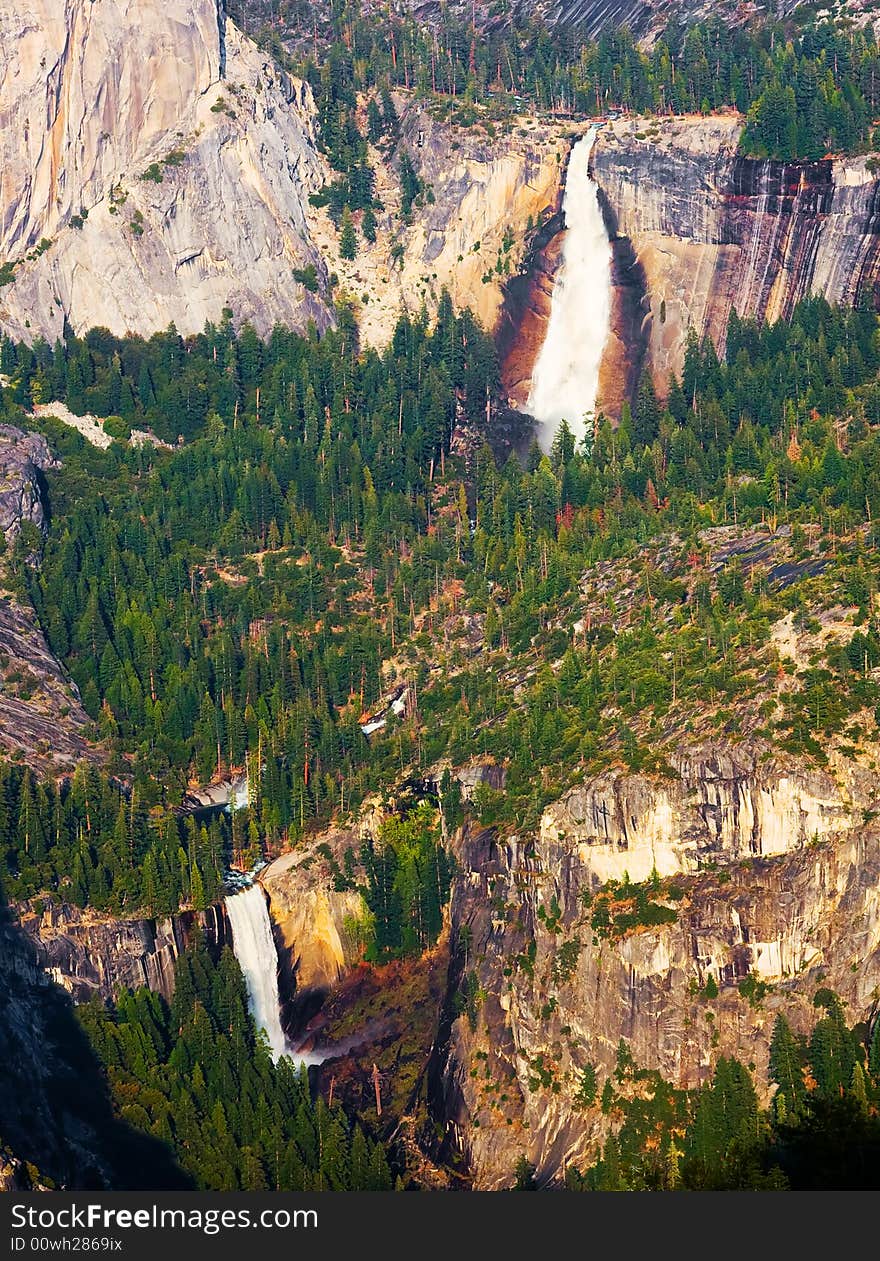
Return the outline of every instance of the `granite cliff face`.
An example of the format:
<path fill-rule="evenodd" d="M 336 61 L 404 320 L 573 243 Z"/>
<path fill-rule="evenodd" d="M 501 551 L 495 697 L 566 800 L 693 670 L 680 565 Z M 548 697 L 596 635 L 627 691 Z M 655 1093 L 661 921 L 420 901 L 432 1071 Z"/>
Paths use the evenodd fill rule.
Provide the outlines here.
<path fill-rule="evenodd" d="M 366 915 L 366 906 L 359 892 L 351 889 L 338 889 L 334 871 L 339 872 L 346 848 L 358 849 L 358 839 L 352 831 L 326 833 L 318 844 L 285 855 L 271 863 L 259 876 L 267 895 L 278 947 L 283 1013 L 289 1032 L 294 1035 L 331 990 L 358 961 L 360 952 L 354 927 Z"/>
<path fill-rule="evenodd" d="M 227 19 L 221 0 L 152 0 L 136 4 L 131 0 L 41 0 L 25 14 L 7 7 L 0 15 L 0 155 L 0 261 L 14 265 L 11 282 L 0 287 L 0 324 L 12 337 L 56 339 L 68 326 L 80 334 L 95 325 L 147 335 L 173 322 L 183 334 L 199 331 L 227 307 L 265 334 L 277 322 L 303 329 L 312 318 L 321 329 L 334 320 L 329 275 L 337 273 L 340 293 L 358 305 L 362 339 L 373 346 L 388 343 L 401 309 L 433 308 L 445 286 L 458 306 L 470 305 L 490 329 L 498 322 L 504 276 L 518 267 L 529 220 L 537 222 L 557 198 L 565 146 L 560 129 L 522 118 L 504 133 L 442 122 L 408 97 L 400 96 L 401 134 L 398 149 L 371 154 L 381 201 L 377 240 L 351 261 L 339 258 L 339 232 L 308 198 L 334 177 L 316 144 L 317 109 L 309 86 L 286 75 Z M 399 160 L 405 148 L 425 189 L 410 222 L 401 222 Z M 317 291 L 296 282 L 293 272 L 313 265 Z"/>
<path fill-rule="evenodd" d="M 643 271 L 646 294 L 643 336 L 651 366 L 661 387 L 671 372 L 681 370 L 688 327 L 710 335 L 722 349 L 730 311 L 771 321 L 788 315 L 799 298 L 813 293 L 849 305 L 865 299 L 877 304 L 880 275 L 880 187 L 862 158 L 785 163 L 742 158 L 735 152 L 742 124 L 736 117 L 616 122 L 602 129 L 593 154 L 593 171 L 618 234 L 629 242 Z M 620 412 L 620 373 L 605 378 L 602 401 L 611 413 Z M 623 340 L 632 343 L 632 331 Z"/>
<path fill-rule="evenodd" d="M 373 150 L 372 163 L 376 176 L 376 192 L 384 207 L 378 218 L 377 240 L 369 248 L 363 243 L 354 261 L 338 258 L 338 236 L 325 211 L 313 212 L 310 220 L 312 236 L 338 276 L 341 289 L 356 303 L 361 339 L 372 346 L 384 346 L 390 341 L 401 310 L 433 312 L 445 287 L 457 308 L 471 307 L 486 328 L 495 331 L 503 324 L 502 308 L 508 277 L 516 275 L 525 261 L 535 232 L 558 207 L 568 143 L 564 129 L 521 116 L 504 129 L 478 123 L 467 128 L 437 117 L 416 100 L 399 93 L 396 104 L 401 117 L 401 137 L 394 151 Z M 402 218 L 399 162 L 406 151 L 423 188 L 407 222 Z"/>
<path fill-rule="evenodd" d="M 79 760 L 93 755 L 83 733 L 90 720 L 80 705 L 77 691 L 50 650 L 31 606 L 22 595 L 18 584 L 9 584 L 5 558 L 0 569 L 0 752 L 23 754 L 31 764 L 47 769 L 68 769 Z M 14 549 L 25 522 L 40 531 L 46 526 L 41 481 L 43 471 L 57 466 L 43 437 L 9 426 L 0 426 L 0 528 L 6 541 L 7 555 Z"/>
<path fill-rule="evenodd" d="M 874 773 L 850 759 L 838 758 L 828 770 L 808 769 L 791 760 L 780 759 L 765 746 L 714 744 L 678 752 L 671 767 L 674 777 L 664 780 L 614 769 L 574 789 L 544 812 L 540 828 L 541 843 L 566 842 L 577 846 L 578 861 L 596 885 L 628 875 L 632 881 L 646 881 L 655 870 L 661 877 L 698 872 L 706 863 L 779 856 L 861 827 L 864 809 L 874 810 L 879 790 Z"/>
<path fill-rule="evenodd" d="M 540 1184 L 562 1181 L 566 1164 L 592 1162 L 609 1123 L 598 1107 L 580 1108 L 575 1100 L 584 1066 L 594 1065 L 600 1084 L 614 1072 L 621 1038 L 640 1067 L 655 1069 L 679 1087 L 694 1088 L 709 1078 L 719 1055 L 734 1055 L 753 1068 L 757 1087 L 766 1101 L 769 1042 L 778 1011 L 804 1033 L 814 1024 L 813 995 L 824 984 L 842 996 L 852 1021 L 873 1019 L 880 1001 L 880 840 L 874 747 L 856 759 L 831 754 L 826 768 L 816 770 L 749 739 L 681 747 L 664 778 L 615 770 L 590 778 L 545 810 L 536 835 L 501 835 L 471 822 L 448 838 L 456 861 L 448 933 L 423 960 L 371 970 L 361 960 L 354 924 L 365 914 L 359 893 L 338 887 L 345 851 L 359 842 L 355 832 L 331 832 L 269 866 L 262 876 L 277 934 L 290 1031 L 330 1057 L 319 1073 L 320 1090 L 349 1092 L 356 1107 L 371 1091 L 371 1066 L 377 1059 L 394 1089 L 400 1048 L 405 1047 L 420 1081 L 430 1032 L 420 1028 L 417 1055 L 400 1017 L 401 993 L 426 993 L 434 1031 L 427 1076 L 432 1158 L 453 1166 L 480 1190 L 509 1187 L 520 1155 L 535 1164 Z M 651 882 L 666 922 L 605 930 L 595 911 L 625 882 Z M 474 764 L 457 772 L 465 796 L 488 775 L 503 788 L 503 770 Z M 439 999 L 437 967 L 446 968 L 445 999 Z M 710 977 L 719 991 L 710 1001 L 704 991 Z"/>
<path fill-rule="evenodd" d="M 146 986 L 170 999 L 173 995 L 175 962 L 187 943 L 196 925 L 200 926 L 210 947 L 215 950 L 232 941 L 222 904 L 214 904 L 203 912 L 185 912 L 159 920 L 140 919 L 117 920 L 89 909 L 82 910 L 68 904 L 52 903 L 39 911 L 27 906 L 18 908 L 20 928 L 32 944 L 35 959 L 50 977 L 79 1003 L 95 996 L 110 1002 L 120 986 L 131 989 Z"/>
<path fill-rule="evenodd" d="M 151 150 L 164 144 L 194 103 L 220 78 L 217 0 L 178 0 L 170 6 L 136 4 L 131 0 L 104 0 L 98 5 L 80 0 L 37 0 L 26 6 L 6 4 L 0 14 L 0 118 L 3 141 L 2 210 L 0 217 L 0 249 L 4 258 L 16 258 L 64 225 L 73 214 L 93 207 L 106 195 L 109 183 L 144 162 Z"/>
<path fill-rule="evenodd" d="M 759 1088 L 766 1090 L 768 1045 L 777 1010 L 806 1031 L 814 1018 L 810 1000 L 820 982 L 843 996 L 853 1020 L 869 1018 L 880 996 L 880 834 L 872 824 L 876 784 L 870 770 L 854 770 L 849 778 L 841 765 L 819 776 L 761 757 L 762 749 L 707 748 L 682 755 L 678 779 L 663 781 L 623 775 L 593 779 L 545 813 L 539 836 L 498 838 L 490 831 L 467 828 L 456 843 L 460 870 L 452 902 L 452 941 L 461 943 L 450 968 L 450 990 L 479 995 L 472 1012 L 453 1018 L 437 1055 L 434 1085 L 436 1116 L 446 1124 L 445 1155 L 462 1157 L 479 1188 L 508 1187 L 521 1152 L 536 1165 L 542 1183 L 561 1179 L 566 1162 L 592 1157 L 605 1122 L 598 1108 L 579 1110 L 573 1100 L 585 1064 L 594 1064 L 600 1084 L 614 1069 L 618 1041 L 625 1039 L 638 1065 L 658 1070 L 677 1085 L 694 1087 L 707 1078 L 718 1054 L 733 1054 L 754 1065 Z M 646 880 L 655 864 L 657 873 L 682 872 L 656 896 L 674 912 L 671 923 L 602 936 L 591 924 L 590 899 L 610 876 Z M 755 1005 L 739 990 L 738 982 L 750 975 L 769 987 Z M 711 975 L 721 992 L 711 1005 L 699 993 Z"/>
<path fill-rule="evenodd" d="M 323 275 L 323 264 L 309 236 L 304 212 L 308 195 L 324 183 L 324 167 L 314 147 L 314 104 L 308 87 L 285 76 L 226 20 L 222 0 L 172 0 L 166 4 L 128 0 L 40 0 L 26 10 L 7 5 L 0 14 L 0 117 L 4 172 L 0 185 L 0 257 L 16 264 L 14 282 L 0 290 L 0 321 L 13 336 L 56 338 L 67 322 L 77 333 L 99 324 L 114 331 L 150 333 L 174 320 L 182 333 L 200 331 L 207 318 L 218 320 L 225 305 L 266 331 L 277 320 L 303 328 L 310 317 L 323 327 L 331 318 L 323 302 L 294 281 L 291 271 L 312 263 Z"/>

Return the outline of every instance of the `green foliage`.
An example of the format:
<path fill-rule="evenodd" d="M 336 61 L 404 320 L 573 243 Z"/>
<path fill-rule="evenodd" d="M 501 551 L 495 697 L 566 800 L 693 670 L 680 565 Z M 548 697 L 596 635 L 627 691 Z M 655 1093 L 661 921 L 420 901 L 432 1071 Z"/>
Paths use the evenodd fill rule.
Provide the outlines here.
<path fill-rule="evenodd" d="M 317 292 L 319 287 L 318 277 L 315 265 L 312 262 L 301 268 L 294 268 L 292 272 L 293 279 L 304 287 L 310 292 Z"/>
<path fill-rule="evenodd" d="M 524 1191 L 533 1191 L 538 1189 L 535 1180 L 535 1166 L 528 1161 L 524 1153 L 519 1156 L 515 1170 L 513 1190 Z"/>
<path fill-rule="evenodd" d="M 847 1030 L 840 999 L 830 991 L 819 991 L 825 1013 L 807 1039 L 794 1034 L 783 1013 L 776 1016 L 770 1048 L 770 1079 L 778 1087 L 770 1110 L 762 1112 L 749 1070 L 736 1059 L 719 1056 L 710 1079 L 697 1091 L 676 1090 L 655 1071 L 638 1068 L 626 1044 L 621 1042 L 615 1076 L 626 1088 L 616 1097 L 609 1078 L 602 1092 L 602 1113 L 615 1116 L 614 1128 L 599 1160 L 583 1172 L 569 1170 L 567 1185 L 574 1190 L 618 1189 L 765 1190 L 869 1187 L 875 1184 L 880 1165 L 880 1119 L 877 1114 L 880 1081 L 855 1030 Z"/>
<path fill-rule="evenodd" d="M 836 1099 L 847 1089 L 851 1087 L 854 1067 L 860 1055 L 860 1050 L 847 1027 L 841 1002 L 837 996 L 828 991 L 819 991 L 818 996 L 828 994 L 828 1000 L 820 1004 L 826 1008 L 826 1015 L 814 1026 L 809 1045 L 809 1062 L 820 1094 L 829 1099 Z"/>
<path fill-rule="evenodd" d="M 581 938 L 576 936 L 574 938 L 561 944 L 554 957 L 551 967 L 551 979 L 555 985 L 563 985 L 569 982 L 575 973 L 582 946 Z"/>
<path fill-rule="evenodd" d="M 127 441 L 131 435 L 131 425 L 119 416 L 110 416 L 105 419 L 103 427 L 105 432 L 114 439 L 122 441 Z"/>
<path fill-rule="evenodd" d="M 120 418 L 109 427 L 136 425 L 185 446 L 169 454 L 151 449 L 95 451 L 64 426 L 44 424 L 65 460 L 63 472 L 48 475 L 52 525 L 39 571 L 20 567 L 53 648 L 64 661 L 101 736 L 142 786 L 139 799 L 170 807 L 179 804 L 188 782 L 250 769 L 254 788 L 250 810 L 235 814 L 231 856 L 253 858 L 341 808 L 351 808 L 408 753 L 410 734 L 398 724 L 394 746 L 363 736 L 358 715 L 381 696 L 381 661 L 408 624 L 410 607 L 427 605 L 441 568 L 460 544 L 457 518 L 426 535 L 426 481 L 431 464 L 447 450 L 457 407 L 479 416 L 497 375 L 493 347 L 469 314 L 454 316 L 447 301 L 444 318 L 432 334 L 422 320 L 401 319 L 387 357 L 359 353 L 350 322 L 320 340 L 277 330 L 265 344 L 246 326 L 236 335 L 229 319 L 184 342 L 173 328 L 150 339 L 117 339 L 101 329 L 53 347 L 0 342 L 1 366 L 14 378 L 4 419 L 17 419 L 34 397 L 62 399 L 75 411 Z M 419 933 L 427 941 L 435 912 L 422 907 L 428 916 Z M 258 567 L 247 556 L 266 552 Z"/>
<path fill-rule="evenodd" d="M 466 1014 L 472 1031 L 476 1032 L 479 1011 L 484 995 L 479 985 L 479 981 L 475 971 L 471 970 L 465 973 L 460 986 L 453 997 L 453 1009 L 456 1015 Z"/>
<path fill-rule="evenodd" d="M 659 882 L 632 883 L 625 876 L 622 881 L 610 880 L 592 900 L 591 927 L 600 938 L 617 938 L 640 926 L 653 927 L 676 922 L 678 917 L 677 911 L 654 900 L 658 896 L 662 896 Z"/>
<path fill-rule="evenodd" d="M 474 40 L 468 13 L 445 9 L 440 19 L 442 56 L 437 56 L 437 29 L 397 11 L 377 24 L 374 15 L 343 5 L 331 8 L 323 44 L 315 42 L 309 6 L 285 6 L 279 15 L 263 0 L 250 0 L 249 9 L 262 9 L 263 27 L 252 17 L 248 25 L 285 66 L 308 79 L 318 99 L 322 140 L 334 169 L 355 180 L 365 161 L 366 143 L 356 125 L 356 92 L 368 92 L 367 133 L 370 143 L 394 145 L 400 128 L 389 88 L 396 85 L 433 98 L 433 111 L 457 127 L 482 127 L 490 137 L 498 120 L 512 119 L 524 100 L 534 110 L 593 116 L 620 109 L 661 115 L 703 112 L 731 105 L 747 115 L 744 150 L 786 160 L 866 147 L 880 109 L 880 55 L 870 25 L 858 29 L 805 13 L 799 24 L 764 16 L 733 27 L 720 17 L 693 23 L 671 23 L 643 52 L 630 29 L 607 27 L 596 40 L 572 39 L 569 25 L 552 31 L 525 7 L 517 18 L 489 23 Z M 289 46 L 303 51 L 291 57 Z"/>
<path fill-rule="evenodd" d="M 415 171 L 409 153 L 405 151 L 401 154 L 399 175 L 401 184 L 401 215 L 404 221 L 409 221 L 414 203 L 423 191 L 422 183 Z"/>
<path fill-rule="evenodd" d="M 79 766 L 68 782 L 38 781 L 29 769 L 0 763 L 0 876 L 8 896 L 18 901 L 45 892 L 79 906 L 90 905 L 117 915 L 169 915 L 186 903 L 200 910 L 219 895 L 230 842 L 228 825 L 217 818 L 208 825 L 153 806 L 155 791 L 147 780 L 138 780 L 127 795 L 114 778 L 85 763 Z"/>
<path fill-rule="evenodd" d="M 366 901 L 374 920 L 374 938 L 367 956 L 376 960 L 418 954 L 435 941 L 442 927 L 442 909 L 448 897 L 451 872 L 450 861 L 440 841 L 436 811 L 424 802 L 405 817 L 392 816 L 381 825 L 377 841 L 367 840 L 361 850 L 361 862 L 367 874 Z M 467 991 L 464 1008 L 472 1001 Z"/>
<path fill-rule="evenodd" d="M 357 253 L 357 238 L 350 210 L 346 207 L 343 213 L 339 245 L 340 257 L 346 260 L 353 260 Z"/>
<path fill-rule="evenodd" d="M 807 1095 L 805 1073 L 807 1047 L 803 1040 L 796 1037 L 784 1016 L 780 1012 L 775 1019 L 770 1047 L 769 1066 L 769 1078 L 777 1084 L 776 1108 L 779 1113 L 779 1098 L 785 1101 L 784 1113 L 791 1119 L 800 1112 Z"/>
<path fill-rule="evenodd" d="M 295 1190 L 391 1190 L 392 1179 L 382 1144 L 372 1141 L 336 1107 L 328 1108 L 322 1099 L 312 1102 L 305 1070 L 285 1056 L 274 1065 L 263 1035 L 258 1035 L 248 1011 L 245 984 L 235 957 L 227 947 L 214 963 L 201 940 L 196 940 L 177 961 L 174 995 L 170 1010 L 161 997 L 146 989 L 121 993 L 109 1009 L 95 999 L 78 1008 L 80 1020 L 106 1071 L 119 1114 L 124 1120 L 170 1145 L 178 1161 L 201 1189 L 216 1191 Z"/>
<path fill-rule="evenodd" d="M 375 212 L 372 206 L 369 206 L 364 209 L 361 222 L 361 229 L 365 240 L 369 243 L 374 243 L 377 235 L 377 222 Z"/>
<path fill-rule="evenodd" d="M 597 1098 L 598 1082 L 596 1071 L 594 1065 L 588 1063 L 582 1070 L 577 1091 L 574 1097 L 575 1107 L 587 1109 L 593 1106 Z"/>
<path fill-rule="evenodd" d="M 759 1007 L 763 999 L 771 988 L 767 983 L 762 981 L 752 973 L 750 973 L 738 983 L 738 990 L 741 996 L 747 998 L 751 1006 L 755 1008 Z"/>

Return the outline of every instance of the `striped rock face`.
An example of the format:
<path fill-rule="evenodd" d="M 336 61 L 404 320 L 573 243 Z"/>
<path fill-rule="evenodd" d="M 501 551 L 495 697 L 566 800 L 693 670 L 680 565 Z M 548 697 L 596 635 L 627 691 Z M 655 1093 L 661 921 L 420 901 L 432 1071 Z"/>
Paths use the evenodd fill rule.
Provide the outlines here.
<path fill-rule="evenodd" d="M 629 243 L 644 279 L 643 320 L 629 358 L 646 355 L 661 388 L 671 373 L 681 371 L 688 328 L 710 333 L 721 350 L 730 312 L 767 321 L 788 316 L 799 299 L 812 293 L 849 306 L 866 299 L 876 305 L 880 263 L 880 192 L 864 158 L 785 163 L 744 158 L 735 154 L 741 125 L 735 116 L 657 121 L 650 134 L 637 132 L 637 124 L 619 120 L 601 131 L 593 157 L 594 175 L 613 215 L 620 239 Z M 621 340 L 633 342 L 631 329 Z M 613 381 L 605 392 L 613 396 Z"/>

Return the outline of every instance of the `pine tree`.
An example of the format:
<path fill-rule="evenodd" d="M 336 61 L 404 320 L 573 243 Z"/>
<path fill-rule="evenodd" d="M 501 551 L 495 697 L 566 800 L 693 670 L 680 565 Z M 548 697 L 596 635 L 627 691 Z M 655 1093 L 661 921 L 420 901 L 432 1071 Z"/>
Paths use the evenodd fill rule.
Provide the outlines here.
<path fill-rule="evenodd" d="M 350 261 L 356 257 L 357 251 L 357 241 L 354 224 L 350 210 L 346 207 L 343 213 L 342 224 L 339 243 L 340 258 Z"/>
<path fill-rule="evenodd" d="M 633 442 L 639 445 L 649 445 L 656 438 L 659 428 L 659 409 L 654 386 L 650 371 L 646 369 L 641 375 L 633 420 Z"/>
<path fill-rule="evenodd" d="M 600 1168 L 599 1189 L 603 1191 L 621 1191 L 627 1189 L 621 1166 L 621 1156 L 618 1138 L 614 1134 L 610 1134 L 606 1140 Z"/>
<path fill-rule="evenodd" d="M 382 137 L 384 129 L 384 124 L 381 112 L 375 98 L 370 96 L 367 106 L 367 134 L 371 143 L 376 144 Z"/>
<path fill-rule="evenodd" d="M 807 1094 L 803 1073 L 803 1058 L 802 1051 L 785 1017 L 781 1013 L 776 1016 L 771 1040 L 769 1056 L 769 1075 L 779 1088 L 779 1096 L 786 1098 L 786 1114 L 795 1113 Z"/>
<path fill-rule="evenodd" d="M 850 1086 L 850 1093 L 857 1103 L 863 1116 L 867 1116 L 869 1111 L 865 1075 L 861 1064 L 857 1060 L 854 1066 Z"/>
<path fill-rule="evenodd" d="M 521 1191 L 533 1191 L 538 1189 L 535 1180 L 535 1167 L 523 1153 L 519 1157 L 515 1169 L 513 1190 Z"/>
<path fill-rule="evenodd" d="M 377 222 L 375 212 L 372 205 L 368 205 L 363 212 L 361 223 L 361 229 L 365 240 L 369 243 L 374 243 L 377 235 Z"/>

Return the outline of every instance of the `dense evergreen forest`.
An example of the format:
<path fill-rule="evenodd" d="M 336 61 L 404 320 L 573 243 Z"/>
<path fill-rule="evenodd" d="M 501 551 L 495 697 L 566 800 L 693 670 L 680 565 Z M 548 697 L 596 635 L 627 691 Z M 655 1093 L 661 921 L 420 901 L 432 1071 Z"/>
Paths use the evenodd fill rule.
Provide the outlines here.
<path fill-rule="evenodd" d="M 25 899 L 44 890 L 58 892 L 68 902 L 122 915 L 141 909 L 154 916 L 174 914 L 182 901 L 200 911 L 220 896 L 223 873 L 233 850 L 229 824 L 223 815 L 205 824 L 149 805 L 157 797 L 155 786 L 142 777 L 130 788 L 89 764 L 83 762 L 68 781 L 40 780 L 26 767 L 0 763 L 0 885 L 12 899 Z"/>
<path fill-rule="evenodd" d="M 476 122 L 475 106 L 489 106 L 497 118 L 526 104 L 539 111 L 591 116 L 621 109 L 644 113 L 707 112 L 733 106 L 749 119 L 742 143 L 745 153 L 784 159 L 821 157 L 827 152 L 860 152 L 875 143 L 873 124 L 880 114 L 880 50 L 870 30 L 796 13 L 784 21 L 761 18 L 733 29 L 721 20 L 671 27 L 644 53 L 627 30 L 605 30 L 596 42 L 582 38 L 576 24 L 551 33 L 538 19 L 519 25 L 498 23 L 478 32 L 464 18 L 444 12 L 433 26 L 390 12 L 380 24 L 354 0 L 332 0 L 320 21 L 311 4 L 235 0 L 229 12 L 285 64 L 312 83 L 321 111 L 321 133 L 333 164 L 349 182 L 350 206 L 356 210 L 370 194 L 366 149 L 354 116 L 357 92 L 403 87 L 425 98 L 445 98 L 458 123 Z M 393 115 L 374 109 L 370 129 L 374 142 L 393 128 Z"/>
<path fill-rule="evenodd" d="M 392 1178 L 383 1146 L 352 1125 L 338 1106 L 329 1108 L 320 1097 L 313 1103 L 305 1072 L 286 1056 L 274 1065 L 264 1037 L 255 1030 L 239 965 L 228 947 L 215 964 L 201 941 L 195 941 L 177 962 L 173 1004 L 146 989 L 122 993 L 111 1008 L 96 1000 L 79 1006 L 78 1015 L 105 1070 L 120 1117 L 130 1125 L 170 1145 L 180 1165 L 201 1189 L 216 1191 L 261 1190 L 392 1190 Z"/>
<path fill-rule="evenodd" d="M 47 848 L 23 849 L 14 822 L 21 807 L 13 799 L 8 842 L 19 896 L 70 876 L 74 900 L 85 885 L 103 905 L 166 907 L 166 890 L 185 898 L 216 889 L 223 855 L 245 862 L 333 810 L 355 806 L 366 788 L 402 769 L 409 752 L 386 741 L 373 746 L 360 729 L 362 711 L 379 699 L 381 663 L 431 597 L 445 563 L 469 532 L 463 486 L 444 516 L 444 485 L 431 482 L 445 456 L 453 426 L 482 413 L 497 384 L 493 346 L 468 313 L 455 317 L 447 298 L 433 331 L 424 320 L 402 320 L 387 354 L 358 354 L 356 332 L 349 319 L 321 340 L 276 331 L 265 345 L 249 328 L 235 335 L 230 321 L 186 343 L 176 333 L 119 341 L 98 330 L 83 341 L 0 348 L 13 383 L 5 395 L 10 418 L 37 398 L 52 398 L 190 439 L 174 456 L 121 446 L 101 456 L 59 425 L 47 426 L 66 459 L 64 473 L 51 485 L 57 525 L 39 571 L 17 570 L 11 580 L 28 586 L 53 648 L 67 663 L 100 739 L 116 752 L 115 771 L 134 780 L 136 809 L 166 810 L 152 847 L 130 819 L 124 845 L 115 810 L 92 820 L 83 850 L 76 820 L 69 838 L 51 825 L 52 803 L 37 801 Z M 200 782 L 235 767 L 250 771 L 251 805 L 225 848 L 201 828 L 198 859 L 179 860 L 179 828 L 166 811 L 180 802 L 190 775 Z M 120 863 L 137 868 L 150 848 L 155 854 L 138 877 L 122 874 Z"/>
<path fill-rule="evenodd" d="M 632 767 L 663 767 L 664 746 L 698 709 L 712 727 L 731 732 L 751 713 L 766 736 L 821 762 L 830 737 L 859 741 L 857 714 L 877 709 L 876 534 L 880 500 L 880 356 L 875 315 L 807 300 L 787 322 L 761 328 L 731 315 L 725 357 L 691 339 L 682 376 L 659 401 L 647 376 L 618 428 L 596 416 L 580 446 L 563 425 L 551 454 L 497 464 L 486 445 L 466 459 L 449 453 L 454 426 L 482 418 L 497 381 L 493 346 L 467 313 L 455 317 L 444 298 L 437 323 L 403 317 L 385 354 L 361 353 L 350 322 L 320 339 L 276 330 L 265 342 L 228 321 L 186 341 L 174 333 L 118 340 L 101 331 L 54 346 L 1 344 L 4 419 L 29 424 L 21 409 L 55 394 L 71 405 L 188 435 L 171 453 L 117 442 L 105 454 L 56 422 L 44 423 L 65 464 L 48 476 L 52 523 L 39 569 L 20 564 L 8 578 L 31 595 L 52 647 L 70 670 L 125 794 L 92 771 L 59 792 L 10 771 L 4 833 L 10 888 L 17 896 L 59 888 L 113 909 L 162 908 L 212 897 L 226 860 L 250 863 L 359 803 L 366 793 L 436 762 L 489 754 L 509 766 L 505 793 L 477 793 L 482 818 L 530 826 L 572 778 L 621 757 Z M 836 602 L 859 606 L 858 630 L 776 697 L 769 627 L 788 612 L 805 618 Z M 734 559 L 719 571 L 701 532 L 733 521 L 786 530 L 796 584 Z M 174 815 L 188 783 L 248 770 L 251 802 L 224 827 L 183 826 Z M 625 617 L 600 611 L 590 629 L 574 632 L 584 574 L 609 563 L 626 572 L 640 596 Z M 367 736 L 360 726 L 383 696 L 383 668 L 393 661 L 411 696 L 406 711 Z"/>

